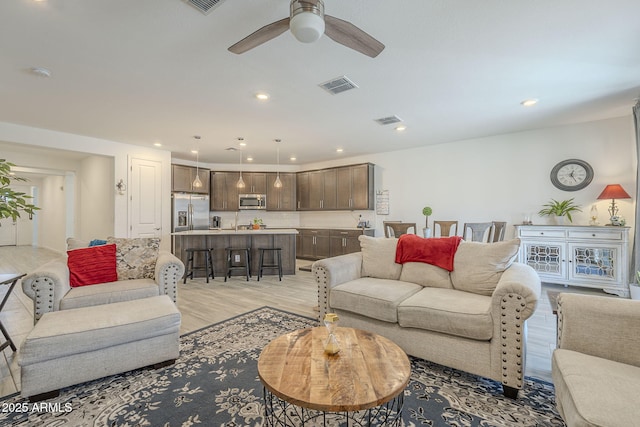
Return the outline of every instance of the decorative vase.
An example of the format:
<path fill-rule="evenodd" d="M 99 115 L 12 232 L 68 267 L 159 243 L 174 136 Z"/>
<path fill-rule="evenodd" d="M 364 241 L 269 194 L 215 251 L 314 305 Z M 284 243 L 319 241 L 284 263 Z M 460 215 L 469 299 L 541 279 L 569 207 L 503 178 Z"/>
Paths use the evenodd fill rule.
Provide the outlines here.
<path fill-rule="evenodd" d="M 630 294 L 630 298 L 633 300 L 640 300 L 640 285 L 638 285 L 633 283 L 629 285 Z"/>
<path fill-rule="evenodd" d="M 338 325 L 339 319 L 337 314 L 333 313 L 327 313 L 324 317 L 324 323 L 329 333 L 328 337 L 325 343 L 324 348 L 325 353 L 332 355 L 337 354 L 340 350 L 339 344 L 337 339 L 335 335 L 335 331 Z"/>
<path fill-rule="evenodd" d="M 556 225 L 565 225 L 565 216 L 556 215 L 552 217 L 553 223 Z"/>
<path fill-rule="evenodd" d="M 423 234 L 424 238 L 430 238 L 432 234 L 432 231 L 430 227 L 424 227 L 423 230 Z"/>

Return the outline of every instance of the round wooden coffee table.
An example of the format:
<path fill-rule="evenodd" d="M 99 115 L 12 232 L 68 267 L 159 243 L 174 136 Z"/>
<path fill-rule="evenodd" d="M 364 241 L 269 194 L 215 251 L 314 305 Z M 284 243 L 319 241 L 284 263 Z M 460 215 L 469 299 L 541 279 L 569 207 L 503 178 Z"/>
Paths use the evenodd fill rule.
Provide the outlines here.
<path fill-rule="evenodd" d="M 348 425 L 371 425 L 372 419 L 381 425 L 400 425 L 404 391 L 410 377 L 410 363 L 404 351 L 393 342 L 381 336 L 358 329 L 338 327 L 335 334 L 340 344 L 340 352 L 332 356 L 324 353 L 324 344 L 329 332 L 323 326 L 295 331 L 277 338 L 271 342 L 263 349 L 258 362 L 258 374 L 263 384 L 267 425 L 302 425 L 311 421 L 326 422 L 337 417 L 346 418 Z"/>

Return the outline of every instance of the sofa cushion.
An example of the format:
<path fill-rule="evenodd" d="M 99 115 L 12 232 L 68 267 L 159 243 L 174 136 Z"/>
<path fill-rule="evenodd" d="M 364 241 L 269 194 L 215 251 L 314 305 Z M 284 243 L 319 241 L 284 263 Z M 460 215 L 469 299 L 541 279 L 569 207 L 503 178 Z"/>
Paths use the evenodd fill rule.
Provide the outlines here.
<path fill-rule="evenodd" d="M 372 277 L 376 278 L 398 280 L 400 276 L 402 268 L 402 264 L 396 264 L 395 261 L 396 250 L 398 239 L 394 238 L 373 237 L 362 235 L 359 236 L 363 260 L 362 263 L 362 277 Z"/>
<path fill-rule="evenodd" d="M 155 266 L 158 255 L 160 242 L 160 238 L 118 238 L 110 237 L 106 240 L 109 244 L 116 243 L 116 252 L 118 280 L 126 280 L 146 278 L 154 278 L 155 274 Z"/>
<path fill-rule="evenodd" d="M 397 309 L 399 303 L 422 289 L 422 286 L 412 283 L 403 282 L 396 280 L 369 278 L 360 278 L 337 286 L 331 289 L 329 297 L 329 304 L 331 308 L 347 311 L 383 321 L 398 322 Z"/>
<path fill-rule="evenodd" d="M 115 245 L 104 245 L 102 246 L 82 248 L 67 251 L 67 264 L 69 271 L 69 282 L 71 287 L 77 287 L 111 282 L 117 280 L 116 261 L 116 249 Z"/>
<path fill-rule="evenodd" d="M 424 286 L 443 288 L 452 288 L 449 271 L 439 267 L 421 262 L 409 262 L 402 265 L 402 270 L 399 280 L 418 284 Z"/>
<path fill-rule="evenodd" d="M 491 314 L 491 297 L 479 295 L 453 289 L 431 288 L 426 287 L 403 301 L 398 305 L 398 322 L 401 327 L 423 329 L 478 340 L 490 340 L 493 335 L 493 322 Z"/>
<path fill-rule="evenodd" d="M 520 238 L 506 241 L 493 243 L 485 243 L 462 241 L 458 248 L 454 260 L 454 269 L 451 273 L 451 280 L 454 288 L 460 290 L 483 295 L 491 295 L 505 270 L 513 263 L 518 253 L 520 245 Z"/>
<path fill-rule="evenodd" d="M 145 298 L 160 295 L 159 286 L 151 279 L 138 279 L 105 283 L 99 285 L 78 287 L 70 289 L 65 296 L 60 302 L 60 310 L 100 305 Z"/>
<path fill-rule="evenodd" d="M 552 358 L 552 372 L 557 404 L 563 417 L 568 425 L 593 426 L 626 426 L 637 425 L 640 415 L 640 406 L 629 401 L 640 395 L 640 367 L 617 362 L 565 349 L 555 349 Z"/>

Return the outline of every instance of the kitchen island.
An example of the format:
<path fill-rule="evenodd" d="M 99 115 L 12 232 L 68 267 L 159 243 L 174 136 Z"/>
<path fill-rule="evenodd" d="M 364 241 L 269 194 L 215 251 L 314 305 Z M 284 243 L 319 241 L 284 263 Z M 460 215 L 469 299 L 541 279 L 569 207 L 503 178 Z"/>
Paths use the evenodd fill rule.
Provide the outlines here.
<path fill-rule="evenodd" d="M 253 277 L 257 276 L 259 264 L 259 248 L 281 248 L 283 274 L 288 275 L 295 274 L 296 250 L 296 236 L 299 232 L 295 229 L 279 229 L 244 230 L 224 229 L 202 230 L 192 230 L 172 233 L 174 244 L 173 252 L 175 256 L 181 259 L 186 267 L 187 261 L 186 248 L 211 249 L 212 258 L 216 277 L 224 277 L 226 270 L 225 248 L 229 247 L 238 248 L 250 248 L 251 270 Z M 274 263 L 273 254 L 267 250 L 265 254 L 265 265 Z M 274 275 L 278 273 L 276 269 L 265 269 L 263 275 Z M 195 260 L 196 265 L 204 265 L 204 259 L 199 258 Z M 243 275 L 241 271 L 234 271 L 233 275 Z M 234 261 L 233 266 L 245 262 L 242 258 L 239 263 Z M 199 273 L 204 277 L 204 272 Z"/>

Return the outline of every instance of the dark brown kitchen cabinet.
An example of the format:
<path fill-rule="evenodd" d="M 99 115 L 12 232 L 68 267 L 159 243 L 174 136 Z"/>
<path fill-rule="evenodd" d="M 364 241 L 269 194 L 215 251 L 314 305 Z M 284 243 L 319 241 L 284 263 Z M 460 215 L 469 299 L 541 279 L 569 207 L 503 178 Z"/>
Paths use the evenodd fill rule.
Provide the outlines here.
<path fill-rule="evenodd" d="M 297 173 L 297 210 L 308 210 L 314 211 L 323 210 L 374 210 L 374 165 L 369 163 L 302 172 Z"/>
<path fill-rule="evenodd" d="M 266 209 L 270 211 L 296 211 L 296 173 L 281 173 L 279 174 L 282 187 L 278 188 L 273 187 L 278 173 L 266 173 L 266 190 L 267 200 Z"/>
<path fill-rule="evenodd" d="M 309 202 L 310 210 L 335 210 L 337 207 L 337 184 L 338 186 L 336 169 L 332 168 L 309 172 Z"/>
<path fill-rule="evenodd" d="M 297 258 L 313 260 L 337 256 L 361 251 L 360 244 L 358 237 L 363 234 L 373 236 L 376 230 L 372 229 L 335 229 L 298 229 Z"/>
<path fill-rule="evenodd" d="M 243 172 L 243 180 L 245 183 L 245 189 L 239 189 L 239 193 L 248 194 L 250 193 L 255 194 L 266 194 L 267 190 L 266 178 L 267 174 L 263 172 Z"/>
<path fill-rule="evenodd" d="M 210 171 L 207 169 L 197 168 L 189 166 L 172 164 L 172 192 L 182 192 L 204 194 L 209 194 L 209 177 Z M 193 182 L 196 176 L 196 171 L 203 185 L 199 188 L 193 188 Z"/>
<path fill-rule="evenodd" d="M 330 230 L 301 229 L 299 230 L 300 236 L 299 258 L 314 260 L 330 257 Z"/>
<path fill-rule="evenodd" d="M 339 184 L 337 187 L 337 209 L 342 210 L 372 210 L 374 207 L 374 188 L 373 184 L 374 176 L 374 168 L 372 164 L 361 164 L 337 168 L 337 181 Z"/>
<path fill-rule="evenodd" d="M 239 172 L 211 172 L 210 177 L 211 177 L 210 210 L 213 211 L 238 211 L 239 206 L 237 182 L 239 178 Z"/>
<path fill-rule="evenodd" d="M 296 174 L 296 194 L 297 210 L 311 210 L 310 199 L 310 193 L 309 172 L 300 172 Z"/>

